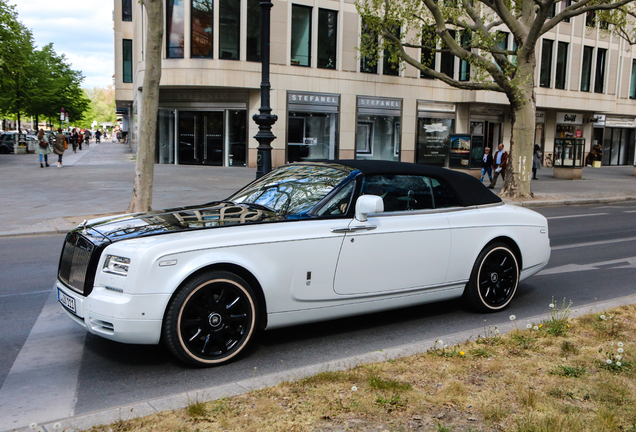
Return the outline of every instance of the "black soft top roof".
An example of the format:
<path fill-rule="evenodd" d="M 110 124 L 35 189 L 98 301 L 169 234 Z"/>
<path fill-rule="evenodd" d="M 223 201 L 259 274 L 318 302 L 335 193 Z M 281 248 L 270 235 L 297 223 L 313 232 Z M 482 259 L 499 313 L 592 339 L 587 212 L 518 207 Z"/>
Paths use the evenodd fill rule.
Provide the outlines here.
<path fill-rule="evenodd" d="M 422 175 L 443 180 L 455 193 L 463 206 L 490 204 L 502 202 L 501 198 L 496 195 L 476 178 L 464 173 L 434 166 L 419 164 L 400 162 L 372 160 L 335 160 L 330 163 L 338 164 L 361 171 L 365 175 L 393 174 L 410 175 Z"/>

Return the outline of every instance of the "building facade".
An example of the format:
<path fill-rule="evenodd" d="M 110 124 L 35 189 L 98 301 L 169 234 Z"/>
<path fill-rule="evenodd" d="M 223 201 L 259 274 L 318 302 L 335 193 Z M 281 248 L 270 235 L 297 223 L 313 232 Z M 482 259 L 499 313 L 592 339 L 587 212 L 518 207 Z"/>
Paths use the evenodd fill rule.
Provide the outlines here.
<path fill-rule="evenodd" d="M 363 28 L 353 0 L 271 0 L 271 107 L 278 120 L 273 127 L 272 159 L 274 167 L 289 162 L 320 159 L 380 159 L 422 163 L 467 170 L 478 170 L 485 145 L 494 148 L 502 141 L 508 150 L 511 132 L 509 103 L 502 93 L 460 90 L 423 76 L 412 66 L 395 67 L 382 59 L 372 66 L 357 50 Z M 156 155 L 156 163 L 256 167 L 257 127 L 252 118 L 260 106 L 260 0 L 164 0 L 165 23 Z M 636 118 L 636 52 L 621 39 L 591 25 L 584 15 L 556 25 L 538 44 L 536 76 L 537 116 L 535 142 L 542 147 L 544 156 L 571 164 L 574 146 L 579 143 L 587 153 L 596 143 L 603 147 L 603 165 L 634 165 Z M 144 37 L 146 21 L 142 5 L 131 0 L 115 0 L 115 66 L 116 105 L 135 150 L 144 74 Z M 447 53 L 433 53 L 434 68 L 459 80 L 470 80 L 470 66 Z M 513 38 L 505 33 L 502 47 L 513 49 Z M 407 47 L 408 53 L 415 58 L 431 54 Z"/>

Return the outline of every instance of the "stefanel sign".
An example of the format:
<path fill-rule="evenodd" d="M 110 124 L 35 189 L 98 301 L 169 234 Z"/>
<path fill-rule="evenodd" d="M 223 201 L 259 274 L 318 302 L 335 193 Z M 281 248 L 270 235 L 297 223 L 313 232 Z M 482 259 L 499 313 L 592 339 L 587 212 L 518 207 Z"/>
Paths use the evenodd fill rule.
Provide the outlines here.
<path fill-rule="evenodd" d="M 583 114 L 579 113 L 569 113 L 557 112 L 556 121 L 557 124 L 570 124 L 579 125 L 583 124 Z"/>

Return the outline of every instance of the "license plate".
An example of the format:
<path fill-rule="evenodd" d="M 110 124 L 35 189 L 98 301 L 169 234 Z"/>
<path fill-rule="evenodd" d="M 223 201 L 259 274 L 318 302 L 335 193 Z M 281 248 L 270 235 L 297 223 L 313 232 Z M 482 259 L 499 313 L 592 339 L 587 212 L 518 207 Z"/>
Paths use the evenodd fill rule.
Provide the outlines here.
<path fill-rule="evenodd" d="M 76 314 L 77 313 L 76 308 L 76 302 L 74 298 L 66 294 L 58 288 L 58 299 L 61 304 L 72 312 Z"/>

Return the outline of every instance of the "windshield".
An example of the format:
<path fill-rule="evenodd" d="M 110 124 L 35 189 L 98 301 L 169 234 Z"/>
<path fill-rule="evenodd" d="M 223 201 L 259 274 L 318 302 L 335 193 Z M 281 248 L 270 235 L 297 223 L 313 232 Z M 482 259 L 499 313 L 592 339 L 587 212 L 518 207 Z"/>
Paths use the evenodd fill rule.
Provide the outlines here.
<path fill-rule="evenodd" d="M 342 169 L 327 166 L 305 165 L 290 165 L 278 169 L 260 179 L 228 199 L 235 203 L 244 203 L 257 204 L 269 208 L 282 216 L 299 215 L 310 210 L 338 185 L 347 178 L 350 172 Z"/>

